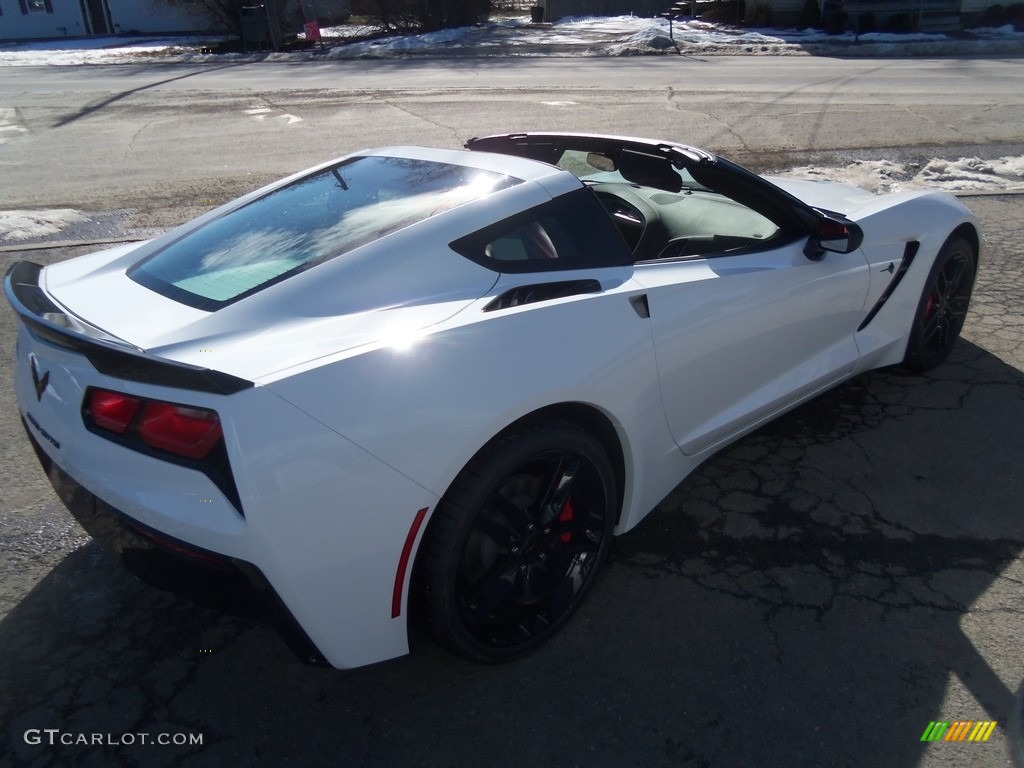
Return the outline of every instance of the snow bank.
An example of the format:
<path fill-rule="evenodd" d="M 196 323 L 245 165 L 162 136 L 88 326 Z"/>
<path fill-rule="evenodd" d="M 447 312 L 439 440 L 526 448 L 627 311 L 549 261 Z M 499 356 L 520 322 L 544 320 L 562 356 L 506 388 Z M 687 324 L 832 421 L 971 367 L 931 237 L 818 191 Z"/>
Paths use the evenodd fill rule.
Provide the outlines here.
<path fill-rule="evenodd" d="M 48 210 L 26 210 L 0 211 L 0 240 L 19 241 L 44 238 L 57 234 L 69 226 L 86 221 L 88 217 L 73 209 L 50 209 Z"/>
<path fill-rule="evenodd" d="M 955 160 L 933 159 L 923 167 L 882 160 L 876 161 L 856 161 L 844 167 L 805 166 L 782 171 L 779 175 L 795 178 L 839 181 L 880 193 L 926 188 L 936 188 L 955 193 L 986 192 L 1024 192 L 1024 157 L 1004 157 L 994 160 L 985 160 L 974 157 Z"/>
<path fill-rule="evenodd" d="M 723 54 L 738 55 L 849 55 L 891 57 L 907 56 L 909 45 L 915 55 L 1020 53 L 1024 48 L 1024 34 L 1010 26 L 973 30 L 969 39 L 938 34 L 896 34 L 882 33 L 829 35 L 820 30 L 745 29 L 695 20 L 674 22 L 670 39 L 668 20 L 628 16 L 566 18 L 552 24 L 534 24 L 524 16 L 459 29 L 346 43 L 347 39 L 365 37 L 377 29 L 366 25 L 346 25 L 324 28 L 320 33 L 329 47 L 284 53 L 203 54 L 203 47 L 215 41 L 210 38 L 98 38 L 0 46 L 0 65 L 30 66 L 128 63 L 159 58 L 167 62 L 240 61 L 299 61 L 333 59 L 394 58 L 413 55 L 536 56 L 613 56 L 674 53 L 697 55 Z"/>

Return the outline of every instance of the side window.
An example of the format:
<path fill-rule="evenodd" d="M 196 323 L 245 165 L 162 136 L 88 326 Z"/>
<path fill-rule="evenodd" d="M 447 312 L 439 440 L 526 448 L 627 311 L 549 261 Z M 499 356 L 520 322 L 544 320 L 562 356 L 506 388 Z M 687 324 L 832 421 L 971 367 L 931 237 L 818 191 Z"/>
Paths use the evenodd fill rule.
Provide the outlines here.
<path fill-rule="evenodd" d="M 524 225 L 507 234 L 500 236 L 485 246 L 485 256 L 498 261 L 516 261 L 536 259 L 559 259 L 559 253 L 544 224 L 538 220 Z M 547 226 L 557 226 L 557 222 L 548 221 Z"/>
<path fill-rule="evenodd" d="M 620 234 L 591 190 L 580 189 L 450 243 L 452 250 L 490 269 L 501 272 L 521 272 L 567 270 L 628 264 L 632 262 L 631 254 Z"/>

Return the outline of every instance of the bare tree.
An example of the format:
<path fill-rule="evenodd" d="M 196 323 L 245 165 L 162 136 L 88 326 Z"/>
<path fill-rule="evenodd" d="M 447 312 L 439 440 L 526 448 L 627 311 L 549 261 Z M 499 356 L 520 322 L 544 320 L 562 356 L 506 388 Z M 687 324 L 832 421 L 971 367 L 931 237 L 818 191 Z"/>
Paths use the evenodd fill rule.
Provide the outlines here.
<path fill-rule="evenodd" d="M 261 5 L 269 8 L 276 17 L 276 21 L 280 28 L 289 29 L 297 26 L 299 21 L 297 17 L 300 9 L 299 3 L 282 0 L 157 0 L 158 2 L 187 11 L 191 14 L 202 15 L 209 19 L 213 25 L 231 33 L 241 36 L 243 8 Z"/>
<path fill-rule="evenodd" d="M 358 0 L 353 4 L 355 12 L 361 12 L 377 21 L 385 31 L 415 32 L 425 32 L 448 28 L 472 25 L 488 16 L 491 8 L 490 0 Z"/>

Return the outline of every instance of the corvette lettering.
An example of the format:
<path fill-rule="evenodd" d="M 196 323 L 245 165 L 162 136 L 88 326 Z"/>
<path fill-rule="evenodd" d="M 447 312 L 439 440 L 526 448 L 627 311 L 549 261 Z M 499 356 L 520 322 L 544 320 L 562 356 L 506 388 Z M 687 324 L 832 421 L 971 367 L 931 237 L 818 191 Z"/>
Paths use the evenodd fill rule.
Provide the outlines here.
<path fill-rule="evenodd" d="M 26 414 L 28 420 L 44 439 L 54 446 L 58 450 L 60 450 L 61 446 L 59 442 L 48 433 L 36 420 L 30 413 Z"/>

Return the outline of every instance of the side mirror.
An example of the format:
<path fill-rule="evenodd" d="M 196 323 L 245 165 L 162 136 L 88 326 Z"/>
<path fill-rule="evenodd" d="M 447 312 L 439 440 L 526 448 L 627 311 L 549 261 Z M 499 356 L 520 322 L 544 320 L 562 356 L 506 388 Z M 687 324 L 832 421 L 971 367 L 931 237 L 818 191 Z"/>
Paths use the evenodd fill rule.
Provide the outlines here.
<path fill-rule="evenodd" d="M 838 214 L 827 213 L 821 213 L 814 231 L 809 238 L 804 250 L 805 255 L 808 259 L 816 261 L 822 259 L 826 252 L 845 254 L 851 253 L 860 247 L 863 241 L 863 231 L 859 226 Z"/>

